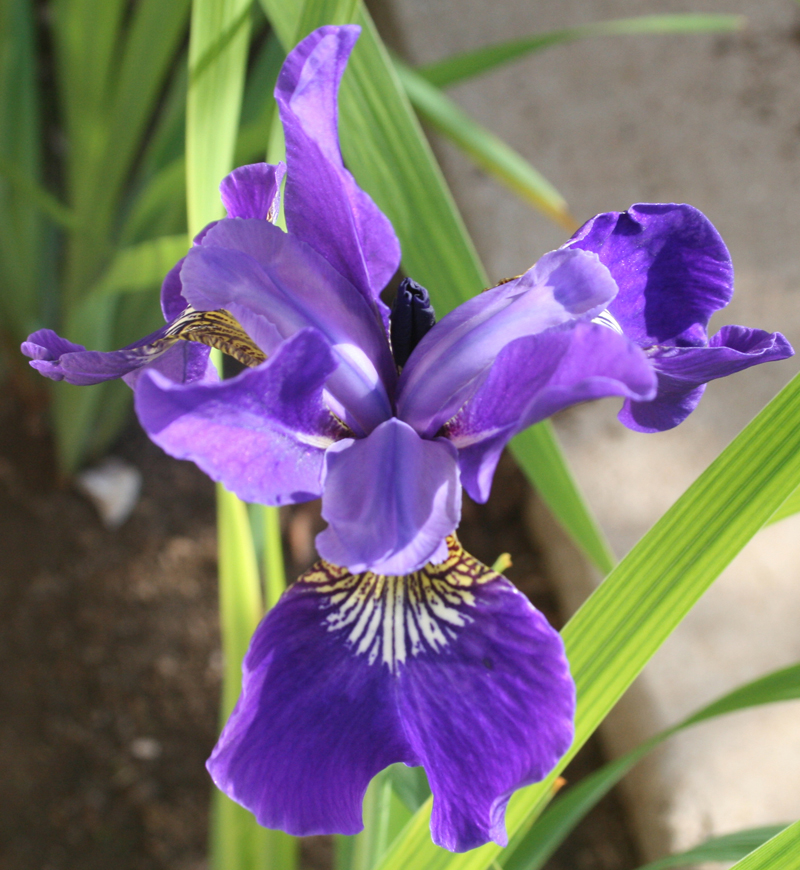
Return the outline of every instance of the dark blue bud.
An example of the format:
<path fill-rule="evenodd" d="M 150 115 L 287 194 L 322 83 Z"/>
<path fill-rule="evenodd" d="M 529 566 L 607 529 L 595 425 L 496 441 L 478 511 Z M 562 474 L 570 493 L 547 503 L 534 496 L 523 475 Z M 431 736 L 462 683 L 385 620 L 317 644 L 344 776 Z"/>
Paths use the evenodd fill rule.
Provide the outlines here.
<path fill-rule="evenodd" d="M 403 368 L 413 350 L 425 334 L 432 328 L 436 321 L 435 313 L 426 289 L 407 277 L 401 283 L 392 309 L 390 321 L 390 332 L 393 356 L 397 366 Z"/>

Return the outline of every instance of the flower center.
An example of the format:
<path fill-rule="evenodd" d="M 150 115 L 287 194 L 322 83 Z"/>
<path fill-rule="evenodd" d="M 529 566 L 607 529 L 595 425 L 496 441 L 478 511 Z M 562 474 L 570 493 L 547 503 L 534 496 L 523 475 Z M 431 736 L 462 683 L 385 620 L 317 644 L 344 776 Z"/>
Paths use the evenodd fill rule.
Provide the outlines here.
<path fill-rule="evenodd" d="M 266 355 L 253 341 L 233 316 L 227 310 L 198 311 L 189 307 L 170 325 L 166 337 L 174 339 L 198 342 L 219 350 L 246 366 L 254 367 L 267 359 Z"/>

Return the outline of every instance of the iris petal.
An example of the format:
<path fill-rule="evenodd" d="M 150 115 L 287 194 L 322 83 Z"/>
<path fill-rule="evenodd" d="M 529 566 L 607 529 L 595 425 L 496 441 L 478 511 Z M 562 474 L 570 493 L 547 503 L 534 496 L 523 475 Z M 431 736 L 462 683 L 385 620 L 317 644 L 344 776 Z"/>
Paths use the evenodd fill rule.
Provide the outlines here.
<path fill-rule="evenodd" d="M 577 403 L 609 396 L 622 396 L 643 401 L 655 395 L 656 377 L 645 354 L 629 340 L 605 327 L 592 323 L 578 323 L 572 328 L 552 330 L 544 334 L 517 339 L 502 350 L 475 395 L 446 427 L 446 434 L 458 449 L 462 484 L 473 499 L 484 503 L 488 498 L 493 474 L 504 446 L 515 434 L 557 412 Z"/>
<path fill-rule="evenodd" d="M 280 186 L 286 170 L 284 163 L 275 164 L 257 163 L 236 168 L 224 178 L 220 185 L 221 198 L 229 218 L 248 218 L 266 220 L 274 223 L 280 207 Z"/>
<path fill-rule="evenodd" d="M 285 213 L 289 232 L 306 242 L 322 255 L 378 308 L 385 319 L 387 310 L 378 295 L 397 270 L 400 259 L 400 247 L 390 222 L 344 167 L 340 153 L 337 126 L 337 97 L 340 81 L 361 28 L 355 26 L 321 27 L 309 35 L 289 54 L 278 78 L 275 94 L 285 134 L 288 171 L 285 193 Z"/>
<path fill-rule="evenodd" d="M 793 350 L 782 334 L 736 326 L 725 326 L 711 340 L 709 347 L 670 347 L 654 353 L 652 361 L 658 380 L 658 396 L 651 402 L 638 402 L 631 398 L 623 405 L 619 418 L 626 426 L 637 431 L 648 432 L 665 431 L 680 424 L 696 407 L 708 381 L 726 376 L 761 363 L 785 359 L 793 355 Z"/>
<path fill-rule="evenodd" d="M 284 344 L 272 359 L 229 380 L 211 384 L 177 386 L 158 373 L 143 372 L 135 393 L 136 412 L 148 436 L 169 454 L 182 459 L 191 459 L 212 478 L 221 482 L 243 500 L 275 505 L 308 500 L 321 494 L 321 475 L 324 451 L 342 431 L 322 402 L 323 385 L 337 364 L 324 338 L 311 329 L 302 331 Z"/>
<path fill-rule="evenodd" d="M 370 776 L 393 761 L 425 765 L 434 795 L 432 826 L 434 842 L 459 852 L 489 841 L 506 842 L 502 815 L 512 790 L 544 777 L 571 743 L 574 690 L 559 635 L 510 583 L 472 558 L 451 537 L 447 562 L 404 577 L 353 574 L 321 561 L 286 593 L 258 628 L 245 661 L 243 693 L 207 765 L 221 790 L 253 811 L 261 823 L 297 834 L 357 832 L 360 828 L 360 804 Z"/>
<path fill-rule="evenodd" d="M 466 403 L 503 347 L 520 337 L 538 334 L 553 327 L 576 320 L 590 319 L 601 312 L 615 295 L 617 288 L 606 267 L 602 265 L 596 255 L 578 251 L 561 250 L 548 253 L 522 276 L 485 292 L 461 305 L 436 324 L 417 345 L 403 370 L 398 387 L 397 414 L 421 434 L 429 438 Z"/>
<path fill-rule="evenodd" d="M 460 517 L 461 495 L 455 449 L 446 439 L 424 440 L 407 424 L 393 417 L 377 428 L 365 439 L 344 439 L 326 452 L 322 516 L 330 525 L 316 538 L 317 550 L 324 559 L 354 571 L 371 570 L 386 574 L 403 574 L 417 569 L 442 552 L 443 540 L 457 527 Z"/>
<path fill-rule="evenodd" d="M 585 224 L 568 244 L 569 249 L 580 249 L 596 253 L 608 268 L 619 286 L 619 294 L 608 308 L 628 336 L 643 347 L 676 343 L 705 344 L 705 329 L 712 314 L 730 302 L 733 291 L 733 270 L 730 255 L 719 233 L 701 212 L 689 205 L 639 203 L 622 213 L 613 212 L 597 215 Z"/>

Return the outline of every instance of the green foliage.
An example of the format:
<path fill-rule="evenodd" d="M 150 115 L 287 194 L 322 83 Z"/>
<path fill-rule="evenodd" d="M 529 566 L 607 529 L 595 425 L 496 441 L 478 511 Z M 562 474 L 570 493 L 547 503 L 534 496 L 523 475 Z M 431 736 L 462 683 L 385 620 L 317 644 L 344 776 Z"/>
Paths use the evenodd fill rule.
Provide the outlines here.
<path fill-rule="evenodd" d="M 674 867 L 682 867 L 710 861 L 719 862 L 731 862 L 740 860 L 782 832 L 788 826 L 778 825 L 743 830 L 711 839 L 693 848 L 680 853 L 670 855 L 642 866 L 639 870 L 663 870 Z"/>

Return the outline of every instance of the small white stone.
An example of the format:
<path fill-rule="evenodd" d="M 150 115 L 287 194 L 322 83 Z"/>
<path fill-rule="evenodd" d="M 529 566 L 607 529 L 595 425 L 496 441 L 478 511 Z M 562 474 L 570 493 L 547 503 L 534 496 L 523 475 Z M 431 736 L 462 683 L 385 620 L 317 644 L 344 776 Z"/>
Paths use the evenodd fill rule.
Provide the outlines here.
<path fill-rule="evenodd" d="M 77 487 L 94 505 L 104 525 L 111 529 L 119 528 L 130 516 L 139 499 L 142 483 L 141 473 L 133 466 L 116 457 L 109 457 L 96 466 L 80 472 L 76 477 Z"/>

